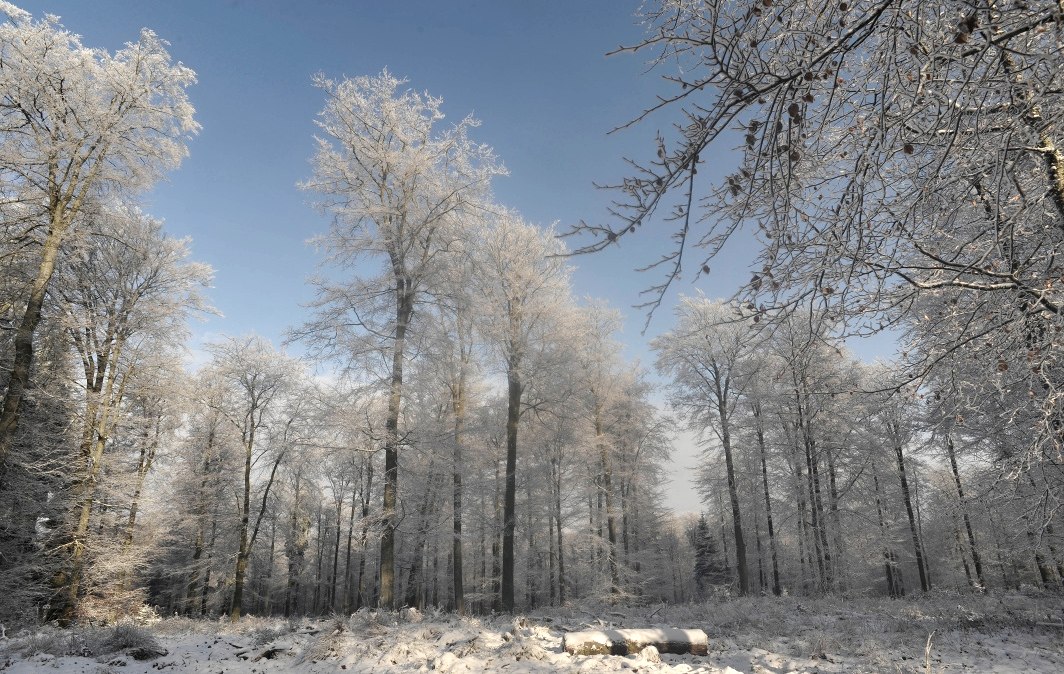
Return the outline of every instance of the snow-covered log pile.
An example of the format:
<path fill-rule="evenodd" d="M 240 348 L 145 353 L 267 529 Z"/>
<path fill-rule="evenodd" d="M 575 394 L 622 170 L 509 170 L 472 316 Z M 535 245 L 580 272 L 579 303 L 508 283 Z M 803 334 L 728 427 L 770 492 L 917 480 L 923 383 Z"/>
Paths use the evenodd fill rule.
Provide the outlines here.
<path fill-rule="evenodd" d="M 708 651 L 708 637 L 702 629 L 657 628 L 655 629 L 614 629 L 570 632 L 563 636 L 563 647 L 570 655 L 626 655 L 639 653 L 648 646 L 654 646 L 659 653 L 705 655 Z"/>

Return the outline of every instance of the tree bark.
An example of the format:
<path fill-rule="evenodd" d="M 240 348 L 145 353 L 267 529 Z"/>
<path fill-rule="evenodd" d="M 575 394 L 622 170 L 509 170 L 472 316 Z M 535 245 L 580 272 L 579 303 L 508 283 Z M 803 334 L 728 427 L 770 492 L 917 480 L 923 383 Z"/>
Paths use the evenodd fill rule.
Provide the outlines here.
<path fill-rule="evenodd" d="M 560 459 L 553 460 L 554 468 L 554 514 L 555 534 L 557 549 L 558 579 L 558 591 L 559 605 L 565 606 L 565 573 L 561 497 L 561 474 Z"/>
<path fill-rule="evenodd" d="M 247 569 L 250 552 L 249 540 L 250 510 L 251 474 L 255 428 L 252 426 L 249 432 L 249 436 L 245 438 L 245 458 L 243 476 L 244 481 L 242 495 L 239 545 L 235 570 L 233 595 L 229 615 L 230 620 L 234 622 L 238 621 L 241 615 L 245 573 Z M 251 416 L 253 416 L 256 408 L 252 407 Z"/>
<path fill-rule="evenodd" d="M 37 274 L 30 288 L 26 306 L 13 339 L 14 353 L 11 373 L 0 409 L 0 490 L 4 489 L 5 468 L 18 424 L 21 407 L 33 363 L 35 331 L 39 324 L 48 286 L 53 275 L 61 244 L 70 225 L 70 220 L 62 203 L 56 201 L 60 195 L 52 195 L 52 219 L 42 249 L 42 255 Z"/>
<path fill-rule="evenodd" d="M 351 494 L 351 501 L 347 533 L 345 555 L 343 599 L 344 604 L 343 609 L 345 613 L 349 613 L 352 609 L 353 598 L 352 593 L 352 571 L 351 567 L 355 517 L 357 510 L 357 500 L 361 485 L 359 483 L 358 487 L 352 489 Z M 361 483 L 361 472 L 358 473 L 357 480 Z"/>
<path fill-rule="evenodd" d="M 958 498 L 958 502 L 966 532 L 970 552 L 973 560 L 979 591 L 985 590 L 986 584 L 981 560 L 968 511 L 960 477 L 952 435 L 947 433 L 945 437 L 947 450 Z"/>
<path fill-rule="evenodd" d="M 464 431 L 465 421 L 465 396 L 466 378 L 465 355 L 462 345 L 460 343 L 460 361 L 458 378 L 452 393 L 452 409 L 454 416 L 452 482 L 453 537 L 452 542 L 452 579 L 454 610 L 460 615 L 465 615 L 466 611 L 464 593 L 464 564 L 462 540 L 462 501 L 463 489 L 462 484 Z"/>
<path fill-rule="evenodd" d="M 251 552 L 258 535 L 266 510 L 269 494 L 274 483 L 278 469 L 285 455 L 285 450 L 278 452 L 265 486 L 254 525 L 249 530 L 250 516 L 250 500 L 252 455 L 256 429 L 261 420 L 261 416 L 255 421 L 254 405 L 250 414 L 251 425 L 245 440 L 245 455 L 243 509 L 241 521 L 241 533 L 234 579 L 234 591 L 230 614 L 230 621 L 235 622 L 240 619 L 244 581 Z"/>
<path fill-rule="evenodd" d="M 507 373 L 508 385 L 506 440 L 507 444 L 503 517 L 502 566 L 501 605 L 503 612 L 512 613 L 515 607 L 514 566 L 515 568 L 514 542 L 516 523 L 516 471 L 521 398 L 523 390 L 518 369 L 520 362 L 516 356 L 511 358 Z"/>
<path fill-rule="evenodd" d="M 207 555 L 206 570 L 200 600 L 200 615 L 203 616 L 207 615 L 209 591 L 210 589 L 211 564 L 217 536 L 217 513 L 215 512 L 212 517 L 211 528 L 211 536 L 207 548 Z"/>
<path fill-rule="evenodd" d="M 782 591 L 780 581 L 778 565 L 778 550 L 775 536 L 772 509 L 767 470 L 766 446 L 762 411 L 760 402 L 756 402 L 753 407 L 756 426 L 756 434 L 759 450 L 766 516 L 772 566 L 773 595 L 781 597 Z"/>
<path fill-rule="evenodd" d="M 894 598 L 904 596 L 904 587 L 896 561 L 896 557 L 891 549 L 881 499 L 879 481 L 874 459 L 871 465 L 878 524 L 883 547 L 884 567 L 889 597 Z"/>
<path fill-rule="evenodd" d="M 103 467 L 104 452 L 108 441 L 117 424 L 114 414 L 124 395 L 126 376 L 118 383 L 117 363 L 123 346 L 122 339 L 115 337 L 112 345 L 109 332 L 106 347 L 98 353 L 83 351 L 82 356 L 86 366 L 86 417 L 79 454 L 83 462 L 83 471 L 76 479 L 77 507 L 78 519 L 72 537 L 72 551 L 64 589 L 64 599 L 56 616 L 62 626 L 67 625 L 74 619 L 80 597 L 90 523 L 98 480 Z"/>
<path fill-rule="evenodd" d="M 405 349 L 405 336 L 413 311 L 414 291 L 409 280 L 397 272 L 396 287 L 396 321 L 392 353 L 392 367 L 389 398 L 385 429 L 385 467 L 382 516 L 383 528 L 380 547 L 380 608 L 396 609 L 395 580 L 395 541 L 397 525 L 396 512 L 398 489 L 398 456 L 399 446 L 398 425 L 401 406 Z"/>
<path fill-rule="evenodd" d="M 151 442 L 147 440 L 147 429 L 145 429 L 145 436 L 144 440 L 146 444 L 142 446 L 138 463 L 136 479 L 131 500 L 130 510 L 127 523 L 126 540 L 127 546 L 132 544 L 140 497 L 146 477 L 152 466 L 159 443 L 161 434 L 161 413 L 155 420 L 155 427 Z"/>
<path fill-rule="evenodd" d="M 920 578 L 922 591 L 927 592 L 931 589 L 930 580 L 927 573 L 922 545 L 918 532 L 904 460 L 903 449 L 899 440 L 900 430 L 895 422 L 893 426 L 893 433 L 895 437 L 894 450 L 897 462 L 897 468 L 914 548 L 915 555 Z"/>
<path fill-rule="evenodd" d="M 739 595 L 747 595 L 750 589 L 746 553 L 746 548 L 741 521 L 741 507 L 739 502 L 737 480 L 733 457 L 728 409 L 729 383 L 727 379 L 722 383 L 719 372 L 714 372 L 713 380 L 715 387 L 717 409 L 720 426 L 720 438 L 725 458 L 728 490 L 732 514 L 733 533 L 736 551 L 736 562 L 739 584 Z"/>
<path fill-rule="evenodd" d="M 366 462 L 366 483 L 361 498 L 362 512 L 361 510 L 362 523 L 360 535 L 360 543 L 361 551 L 358 568 L 357 591 L 355 606 L 356 611 L 366 604 L 365 573 L 369 527 L 370 501 L 370 496 L 372 492 L 373 470 L 372 455 Z"/>
<path fill-rule="evenodd" d="M 609 449 L 604 436 L 600 405 L 596 404 L 594 421 L 596 438 L 596 444 L 599 450 L 599 456 L 602 468 L 602 484 L 601 488 L 604 495 L 606 515 L 608 545 L 607 550 L 607 563 L 611 581 L 610 594 L 618 594 L 620 590 L 620 579 L 617 554 L 616 518 L 613 502 L 612 473 L 612 466 L 609 454 Z"/>
<path fill-rule="evenodd" d="M 491 578 L 492 594 L 492 610 L 497 612 L 502 610 L 501 580 L 502 568 L 501 558 L 503 519 L 503 510 L 500 498 L 500 484 L 499 461 L 496 456 L 495 461 L 495 471 L 493 487 L 493 518 L 494 528 L 492 532 L 491 552 L 492 560 L 492 574 Z"/>

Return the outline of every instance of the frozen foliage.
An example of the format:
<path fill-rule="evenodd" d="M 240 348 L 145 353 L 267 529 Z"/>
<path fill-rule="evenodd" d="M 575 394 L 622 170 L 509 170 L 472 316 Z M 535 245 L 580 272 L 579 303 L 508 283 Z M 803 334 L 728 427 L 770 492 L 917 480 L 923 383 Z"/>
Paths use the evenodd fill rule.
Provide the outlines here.
<path fill-rule="evenodd" d="M 507 670 L 521 673 L 611 671 L 732 673 L 737 672 L 1054 672 L 1064 667 L 1064 648 L 1060 640 L 1064 613 L 1055 597 L 1013 594 L 977 598 L 938 594 L 916 603 L 883 600 L 767 598 L 678 607 L 600 610 L 579 608 L 557 609 L 524 617 L 462 618 L 454 615 L 360 611 L 349 618 L 305 623 L 249 618 L 237 624 L 174 618 L 135 632 L 148 642 L 153 636 L 169 653 L 147 662 L 133 659 L 116 630 L 60 632 L 49 627 L 16 635 L 1 645 L 0 667 L 17 674 L 44 671 L 93 673 L 120 670 L 131 674 L 161 670 L 177 672 L 222 671 L 231 673 L 415 671 L 474 672 Z M 699 627 L 709 635 L 707 656 L 659 653 L 652 646 L 630 655 L 571 656 L 562 649 L 564 635 L 583 630 L 607 631 L 617 627 L 642 626 L 634 633 L 676 626 Z"/>

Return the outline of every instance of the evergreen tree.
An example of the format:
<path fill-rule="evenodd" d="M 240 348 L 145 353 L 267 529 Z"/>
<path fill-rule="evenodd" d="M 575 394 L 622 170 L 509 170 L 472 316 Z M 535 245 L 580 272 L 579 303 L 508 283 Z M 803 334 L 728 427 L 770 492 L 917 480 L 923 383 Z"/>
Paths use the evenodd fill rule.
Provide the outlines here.
<path fill-rule="evenodd" d="M 694 572 L 697 590 L 700 596 L 704 596 L 708 587 L 729 583 L 727 568 L 720 556 L 719 550 L 713 538 L 704 513 L 702 513 L 698 523 L 694 529 L 692 543 L 695 550 L 695 561 Z"/>

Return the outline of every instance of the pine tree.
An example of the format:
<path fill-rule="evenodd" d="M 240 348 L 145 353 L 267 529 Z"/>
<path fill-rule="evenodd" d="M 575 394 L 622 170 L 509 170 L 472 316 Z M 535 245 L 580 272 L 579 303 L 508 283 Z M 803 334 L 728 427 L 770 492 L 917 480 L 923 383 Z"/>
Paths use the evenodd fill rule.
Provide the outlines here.
<path fill-rule="evenodd" d="M 697 589 L 700 596 L 705 596 L 707 588 L 718 585 L 727 584 L 729 580 L 726 566 L 721 559 L 719 550 L 713 538 L 704 513 L 702 513 L 693 533 L 693 544 L 695 551 L 695 563 L 694 572 Z"/>

